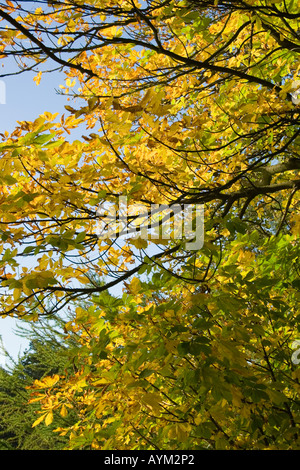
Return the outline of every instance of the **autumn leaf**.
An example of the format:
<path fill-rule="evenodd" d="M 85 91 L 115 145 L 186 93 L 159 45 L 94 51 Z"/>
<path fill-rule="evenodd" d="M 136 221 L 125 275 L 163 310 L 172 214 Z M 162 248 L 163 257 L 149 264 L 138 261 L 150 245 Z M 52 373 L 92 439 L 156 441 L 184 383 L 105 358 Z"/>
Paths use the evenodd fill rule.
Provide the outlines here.
<path fill-rule="evenodd" d="M 0 154 L 0 298 L 2 315 L 35 322 L 46 317 L 62 319 L 62 332 L 75 343 L 64 351 L 71 365 L 64 375 L 40 376 L 29 386 L 33 396 L 28 404 L 39 413 L 33 427 L 41 423 L 60 430 L 69 440 L 68 449 L 119 450 L 133 449 L 208 450 L 297 449 L 299 430 L 298 374 L 291 345 L 299 339 L 299 129 L 297 83 L 299 76 L 299 19 L 292 0 L 238 2 L 210 1 L 123 3 L 105 0 L 98 2 L 48 2 L 47 10 L 25 1 L 21 13 L 16 2 L 4 2 L 0 10 L 1 61 L 16 59 L 21 68 L 12 66 L 12 73 L 35 72 L 34 82 L 39 85 L 43 70 L 59 72 L 57 87 L 64 103 L 63 115 L 44 111 L 32 121 L 17 121 L 15 130 L 1 132 Z M 134 229 L 141 228 L 149 235 L 130 238 Z M 196 217 L 199 206 L 204 210 L 204 228 Z M 203 229 L 204 245 L 191 244 Z"/>
<path fill-rule="evenodd" d="M 45 418 L 47 414 L 48 413 L 46 413 L 42 414 L 38 419 L 36 419 L 32 425 L 32 427 L 34 427 L 40 424 Z"/>
<path fill-rule="evenodd" d="M 39 86 L 41 80 L 42 74 L 42 73 L 40 70 L 38 73 L 33 79 L 38 87 L 38 84 Z"/>

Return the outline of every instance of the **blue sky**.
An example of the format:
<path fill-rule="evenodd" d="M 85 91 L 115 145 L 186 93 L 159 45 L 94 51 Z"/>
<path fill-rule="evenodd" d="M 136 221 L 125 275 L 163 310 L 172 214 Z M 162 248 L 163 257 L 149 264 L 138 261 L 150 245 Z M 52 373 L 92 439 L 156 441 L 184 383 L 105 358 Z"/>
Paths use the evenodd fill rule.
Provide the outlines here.
<path fill-rule="evenodd" d="M 32 78 L 37 74 L 31 72 L 13 76 L 1 78 L 4 83 L 5 91 L 5 104 L 0 104 L 0 133 L 5 131 L 12 132 L 16 126 L 16 122 L 26 120 L 31 121 L 46 111 L 53 113 L 59 112 L 62 115 L 65 111 L 64 107 L 67 103 L 66 97 L 59 95 L 55 91 L 64 80 L 64 74 L 60 72 L 55 72 L 43 75 L 39 86 L 36 85 Z M 24 351 L 28 345 L 24 338 L 17 337 L 14 333 L 16 323 L 14 319 L 10 318 L 0 319 L 0 337 L 6 349 L 15 360 L 18 356 L 19 352 Z M 4 61 L 5 68 L 0 62 L 0 74 L 5 72 L 7 68 Z M 3 358 L 0 353 L 0 364 L 3 363 Z M 12 69 L 12 63 L 9 69 Z"/>

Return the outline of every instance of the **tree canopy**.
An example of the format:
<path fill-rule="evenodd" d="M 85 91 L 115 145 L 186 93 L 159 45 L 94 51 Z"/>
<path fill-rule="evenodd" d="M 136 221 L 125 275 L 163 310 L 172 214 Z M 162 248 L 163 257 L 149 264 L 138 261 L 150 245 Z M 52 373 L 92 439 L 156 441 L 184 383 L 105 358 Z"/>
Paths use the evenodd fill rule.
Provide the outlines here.
<path fill-rule="evenodd" d="M 64 414 L 76 404 L 80 409 L 78 423 L 58 430 L 69 437 L 70 449 L 294 449 L 299 447 L 299 372 L 296 347 L 299 334 L 299 226 L 300 62 L 300 18 L 295 1 L 254 0 L 236 1 L 164 0 L 138 2 L 134 0 L 67 1 L 0 2 L 1 59 L 15 58 L 15 68 L 2 74 L 3 79 L 12 74 L 33 73 L 37 86 L 50 71 L 61 70 L 62 82 L 57 87 L 67 102 L 64 115 L 44 113 L 32 121 L 18 122 L 13 133 L 2 132 L 0 165 L 1 301 L 2 315 L 14 315 L 29 321 L 69 311 L 76 313 L 74 320 L 65 324 L 65 334 L 76 334 L 81 345 L 70 354 L 77 369 L 62 375 L 56 374 L 35 382 L 32 399 L 41 403 L 40 422 L 51 424 L 55 412 Z M 163 214 L 156 220 L 152 211 L 168 207 L 171 220 L 191 207 L 204 210 L 204 242 L 194 239 L 198 222 L 194 212 L 193 231 L 171 230 Z M 147 229 L 154 219 L 161 231 L 151 235 Z M 82 138 L 73 138 L 74 131 L 82 131 Z M 142 205 L 144 213 L 133 212 Z"/>

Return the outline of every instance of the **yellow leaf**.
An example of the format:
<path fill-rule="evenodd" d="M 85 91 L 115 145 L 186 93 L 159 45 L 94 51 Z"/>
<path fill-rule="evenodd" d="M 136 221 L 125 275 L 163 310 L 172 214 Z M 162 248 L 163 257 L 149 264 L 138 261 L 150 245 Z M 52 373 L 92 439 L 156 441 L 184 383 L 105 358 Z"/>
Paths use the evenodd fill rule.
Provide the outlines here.
<path fill-rule="evenodd" d="M 59 380 L 59 375 L 55 375 L 51 377 L 49 376 L 48 376 L 41 380 L 35 380 L 34 384 L 40 388 L 46 388 L 51 387 L 56 384 Z"/>
<path fill-rule="evenodd" d="M 101 402 L 97 404 L 95 408 L 95 414 L 97 418 L 100 418 L 102 415 L 103 410 L 107 407 L 107 404 L 103 402 Z"/>
<path fill-rule="evenodd" d="M 67 409 L 65 405 L 63 405 L 60 411 L 60 415 L 63 417 L 66 417 L 68 413 Z"/>
<path fill-rule="evenodd" d="M 46 413 L 42 414 L 37 420 L 36 419 L 32 425 L 32 427 L 34 427 L 41 423 L 44 419 L 46 415 Z"/>
<path fill-rule="evenodd" d="M 45 418 L 45 422 L 46 426 L 50 425 L 52 423 L 53 419 L 53 414 L 54 413 L 51 412 L 47 413 L 47 414 Z"/>
<path fill-rule="evenodd" d="M 203 422 L 203 417 L 200 413 L 194 420 L 196 425 L 198 426 L 199 425 Z"/>
<path fill-rule="evenodd" d="M 138 249 L 143 249 L 147 248 L 148 244 L 147 240 L 140 238 L 136 238 L 138 239 L 131 239 L 130 242 L 132 244 Z"/>
<path fill-rule="evenodd" d="M 39 85 L 41 80 L 42 72 L 40 71 L 33 79 L 36 83 L 37 87 Z"/>
<path fill-rule="evenodd" d="M 161 398 L 159 394 L 155 393 L 146 393 L 142 398 L 142 402 L 148 406 L 154 410 L 152 411 L 159 413 L 161 410 L 159 402 L 161 401 Z"/>
<path fill-rule="evenodd" d="M 178 423 L 171 427 L 168 434 L 171 439 L 175 439 L 179 441 L 180 442 L 184 442 L 187 440 L 191 427 L 189 424 L 185 423 Z"/>
<path fill-rule="evenodd" d="M 255 254 L 249 251 L 246 251 L 240 250 L 239 254 L 238 259 L 239 264 L 243 265 L 247 265 L 251 263 L 254 259 L 255 258 Z"/>
<path fill-rule="evenodd" d="M 70 78 L 68 78 L 67 77 L 66 82 L 67 87 L 71 87 L 70 88 L 74 86 L 76 82 L 76 80 L 75 78 L 72 82 Z"/>
<path fill-rule="evenodd" d="M 293 218 L 293 225 L 291 229 L 293 235 L 300 236 L 300 214 L 296 214 Z"/>
<path fill-rule="evenodd" d="M 40 116 L 44 118 L 48 121 L 52 121 L 57 117 L 59 113 L 55 113 L 53 114 L 49 112 L 46 112 L 44 113 Z"/>
<path fill-rule="evenodd" d="M 22 289 L 15 288 L 17 289 L 14 289 L 13 295 L 14 301 L 18 301 L 20 298 L 22 293 Z"/>
<path fill-rule="evenodd" d="M 223 237 L 228 237 L 230 235 L 230 231 L 229 230 L 225 228 L 225 229 L 221 231 L 221 235 L 225 236 Z"/>
<path fill-rule="evenodd" d="M 134 277 L 131 282 L 129 286 L 130 292 L 134 295 L 138 294 L 141 290 L 141 284 L 138 278 L 136 277 Z"/>

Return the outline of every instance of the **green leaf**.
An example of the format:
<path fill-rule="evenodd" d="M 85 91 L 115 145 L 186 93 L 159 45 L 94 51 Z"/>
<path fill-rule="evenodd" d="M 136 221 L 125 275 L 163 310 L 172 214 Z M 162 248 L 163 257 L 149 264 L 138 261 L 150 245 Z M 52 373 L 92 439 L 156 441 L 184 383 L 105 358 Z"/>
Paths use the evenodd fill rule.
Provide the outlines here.
<path fill-rule="evenodd" d="M 75 241 L 77 243 L 81 243 L 86 237 L 86 233 L 85 231 L 80 233 L 76 236 Z"/>
<path fill-rule="evenodd" d="M 50 133 L 52 134 L 47 134 L 41 135 L 37 137 L 33 140 L 33 144 L 39 146 L 44 144 L 48 142 L 53 138 L 56 137 L 56 133 Z"/>

